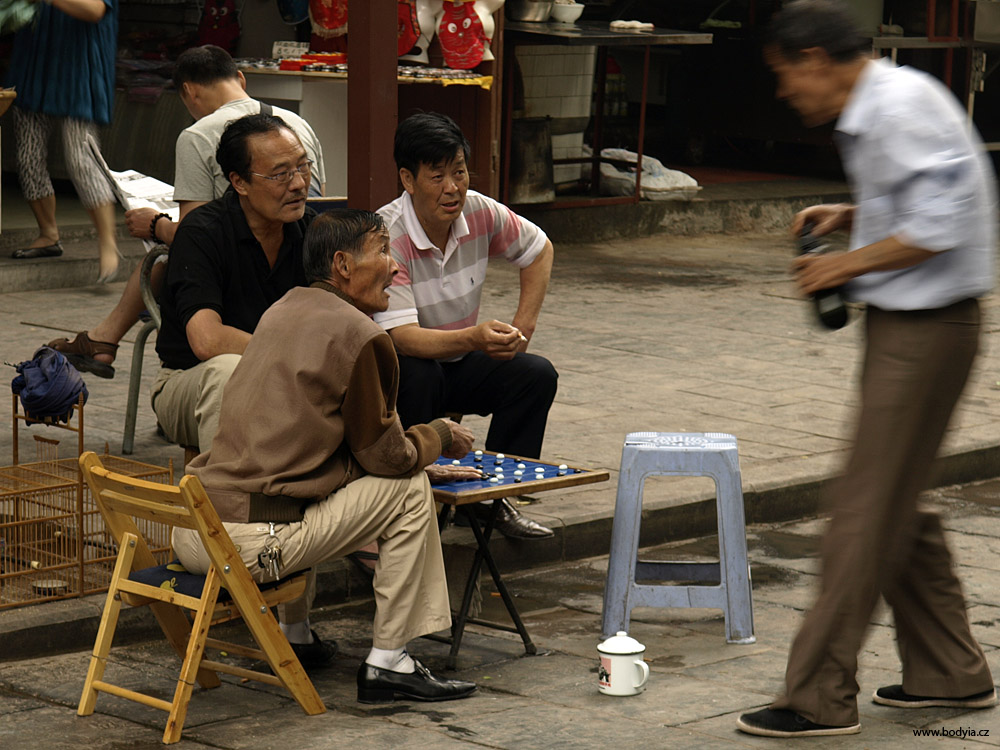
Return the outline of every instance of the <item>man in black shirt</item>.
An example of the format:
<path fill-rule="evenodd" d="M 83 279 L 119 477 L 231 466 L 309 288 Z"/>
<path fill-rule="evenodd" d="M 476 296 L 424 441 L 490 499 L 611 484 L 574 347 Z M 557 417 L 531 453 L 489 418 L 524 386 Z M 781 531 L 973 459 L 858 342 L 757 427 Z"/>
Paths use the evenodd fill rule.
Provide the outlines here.
<path fill-rule="evenodd" d="M 168 440 L 207 451 L 217 430 L 222 391 L 264 311 L 293 287 L 305 285 L 301 241 L 314 213 L 305 209 L 311 165 L 297 136 L 279 117 L 257 114 L 231 122 L 221 137 L 216 158 L 232 185 L 223 196 L 191 212 L 179 226 L 173 241 L 161 306 L 162 324 L 156 342 L 162 366 L 152 389 L 152 408 Z"/>

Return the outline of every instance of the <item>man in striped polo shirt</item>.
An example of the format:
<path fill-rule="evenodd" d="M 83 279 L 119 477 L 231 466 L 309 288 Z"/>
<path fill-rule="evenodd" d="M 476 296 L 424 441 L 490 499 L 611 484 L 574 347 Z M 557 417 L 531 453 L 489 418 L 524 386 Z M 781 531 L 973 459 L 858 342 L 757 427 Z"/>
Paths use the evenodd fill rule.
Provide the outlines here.
<path fill-rule="evenodd" d="M 404 427 L 429 421 L 451 412 L 492 415 L 485 448 L 531 458 L 539 458 L 548 414 L 557 389 L 557 374 L 548 359 L 526 352 L 536 326 L 552 268 L 553 246 L 541 229 L 492 199 L 469 189 L 468 163 L 471 147 L 455 122 L 440 113 L 419 113 L 408 118 L 397 127 L 393 152 L 405 193 L 379 210 L 388 225 L 392 252 L 400 270 L 391 287 L 388 311 L 374 315 L 377 322 L 388 331 L 399 353 L 400 381 L 397 409 Z M 488 260 L 499 256 L 520 267 L 520 298 L 510 323 L 493 320 L 477 322 Z M 553 531 L 525 517 L 505 498 L 495 527 L 507 537 L 528 539 L 552 537 Z"/>

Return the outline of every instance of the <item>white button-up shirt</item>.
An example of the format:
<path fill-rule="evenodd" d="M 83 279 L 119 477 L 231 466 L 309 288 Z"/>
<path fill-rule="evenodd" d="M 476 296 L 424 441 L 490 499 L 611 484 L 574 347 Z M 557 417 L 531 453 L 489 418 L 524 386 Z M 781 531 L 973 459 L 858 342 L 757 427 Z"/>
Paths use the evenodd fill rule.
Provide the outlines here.
<path fill-rule="evenodd" d="M 866 64 L 838 121 L 835 134 L 856 205 L 851 234 L 851 250 L 895 236 L 903 243 L 937 253 L 931 259 L 906 269 L 868 273 L 847 283 L 849 298 L 887 310 L 935 309 L 988 292 L 994 282 L 994 253 L 997 236 L 997 202 L 994 172 L 980 141 L 954 96 L 936 79 L 927 74 L 883 59 Z"/>

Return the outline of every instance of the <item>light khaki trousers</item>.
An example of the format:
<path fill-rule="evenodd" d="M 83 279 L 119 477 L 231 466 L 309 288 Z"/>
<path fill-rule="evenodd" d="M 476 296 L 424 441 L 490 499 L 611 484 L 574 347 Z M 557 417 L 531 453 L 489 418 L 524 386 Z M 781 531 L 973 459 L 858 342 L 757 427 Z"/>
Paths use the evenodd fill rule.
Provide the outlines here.
<path fill-rule="evenodd" d="M 977 351 L 980 322 L 978 302 L 969 300 L 938 310 L 893 313 L 869 307 L 866 320 L 867 342 L 861 388 L 861 406 L 854 448 L 845 473 L 829 492 L 831 520 L 822 544 L 822 580 L 820 594 L 792 645 L 786 672 L 786 692 L 772 707 L 790 709 L 816 723 L 843 726 L 857 723 L 857 656 L 880 594 L 893 611 L 904 690 L 912 695 L 962 697 L 991 689 L 993 682 L 984 655 L 971 633 L 960 583 L 955 576 L 938 515 L 918 508 L 918 496 L 929 484 L 931 467 Z"/>
<path fill-rule="evenodd" d="M 197 447 L 203 452 L 209 449 L 217 431 L 224 387 L 241 358 L 239 354 L 222 354 L 204 361 L 193 367 L 185 370 L 174 370 L 161 367 L 151 390 L 151 403 L 159 424 L 168 440 L 183 446 Z"/>
<path fill-rule="evenodd" d="M 432 493 L 426 473 L 422 471 L 410 480 L 365 476 L 306 508 L 302 522 L 274 525 L 281 550 L 281 577 L 342 556 L 378 539 L 380 555 L 373 574 L 376 610 L 373 626 L 373 644 L 375 648 L 393 649 L 402 647 L 416 637 L 451 627 L 449 600 Z M 269 534 L 269 523 L 225 523 L 224 525 L 255 580 L 263 584 L 274 579 L 258 565 L 258 555 L 264 550 Z M 176 529 L 172 544 L 180 562 L 192 573 L 205 573 L 210 562 L 195 532 Z M 302 622 L 308 615 L 315 592 L 315 578 L 313 574 L 306 595 L 279 608 L 279 619 L 287 623 Z"/>

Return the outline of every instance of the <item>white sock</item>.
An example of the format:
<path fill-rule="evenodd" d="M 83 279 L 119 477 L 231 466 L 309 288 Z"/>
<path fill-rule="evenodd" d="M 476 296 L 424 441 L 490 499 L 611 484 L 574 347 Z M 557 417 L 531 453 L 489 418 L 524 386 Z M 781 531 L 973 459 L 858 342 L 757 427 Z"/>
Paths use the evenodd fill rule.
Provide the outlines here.
<path fill-rule="evenodd" d="M 370 652 L 365 661 L 369 665 L 395 672 L 402 673 L 413 673 L 415 670 L 415 665 L 413 660 L 406 651 L 405 647 L 390 650 L 375 648 L 373 647 Z"/>
<path fill-rule="evenodd" d="M 302 645 L 312 643 L 314 639 L 312 635 L 308 617 L 306 620 L 295 623 L 279 623 L 281 629 L 289 642 Z"/>

